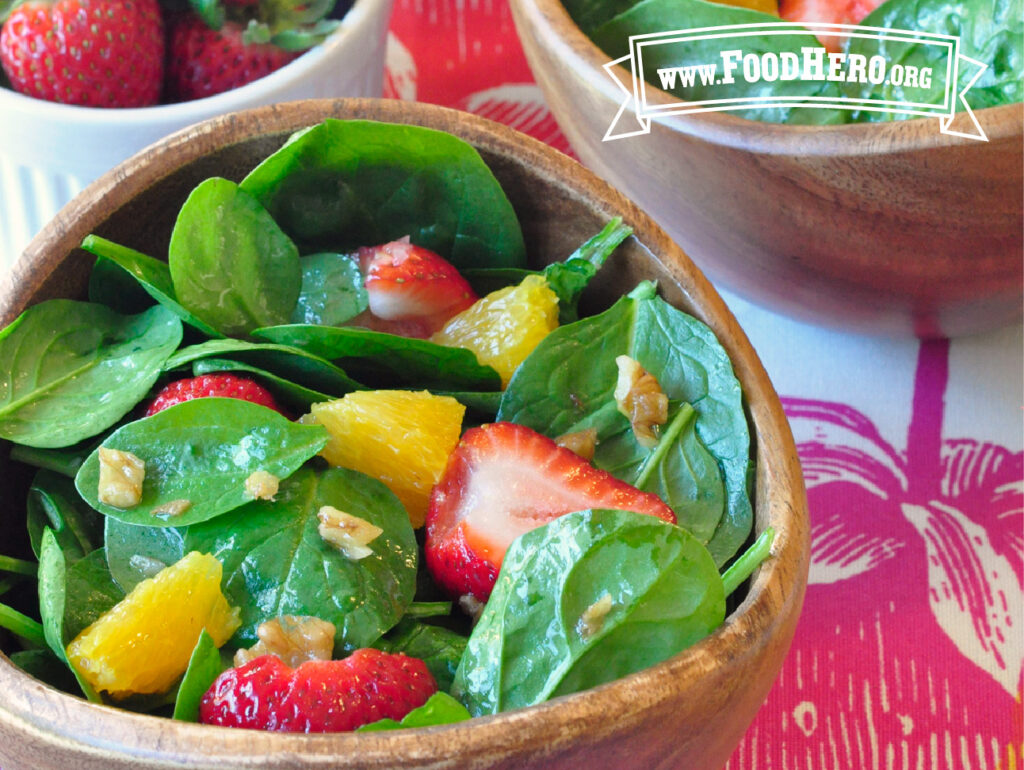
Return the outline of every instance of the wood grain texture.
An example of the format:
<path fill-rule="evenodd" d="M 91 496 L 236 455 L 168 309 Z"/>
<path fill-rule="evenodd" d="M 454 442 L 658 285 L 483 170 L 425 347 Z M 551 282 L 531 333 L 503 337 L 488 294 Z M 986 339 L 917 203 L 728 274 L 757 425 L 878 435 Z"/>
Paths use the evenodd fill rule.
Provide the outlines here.
<path fill-rule="evenodd" d="M 794 443 L 781 404 L 748 340 L 710 284 L 666 234 L 628 200 L 566 156 L 497 124 L 442 108 L 377 100 L 336 100 L 280 105 L 217 119 L 166 139 L 100 179 L 70 204 L 32 243 L 15 268 L 15 278 L 0 286 L 0 325 L 8 323 L 29 303 L 51 296 L 81 296 L 91 261 L 74 248 L 91 231 L 158 255 L 163 253 L 173 215 L 193 184 L 213 173 L 237 179 L 294 131 L 329 116 L 368 118 L 425 125 L 455 133 L 476 145 L 503 185 L 522 221 L 531 258 L 538 263 L 562 258 L 614 215 L 621 215 L 637 234 L 625 244 L 629 259 L 621 270 L 602 272 L 599 290 L 607 303 L 640 278 L 657 278 L 667 299 L 710 324 L 729 353 L 746 393 L 755 432 L 758 464 L 755 507 L 757 532 L 770 525 L 778 531 L 772 556 L 755 575 L 744 601 L 715 634 L 665 663 L 610 684 L 535 707 L 452 726 L 386 733 L 305 736 L 250 732 L 179 723 L 88 704 L 30 679 L 0 654 L 0 762 L 6 770 L 157 768 L 176 766 L 192 768 L 519 768 L 536 764 L 557 768 L 715 768 L 723 765 L 764 700 L 789 646 L 802 604 L 807 577 L 809 538 L 805 493 Z M 24 527 L 23 492 L 0 499 L 0 522 L 6 527 Z M 18 468 L 0 458 L 0 487 L 18 489 Z"/>
<path fill-rule="evenodd" d="M 989 142 L 941 135 L 937 119 L 816 127 L 789 126 L 749 121 L 724 113 L 666 116 L 654 122 L 651 135 L 601 142 L 621 103 L 621 93 L 602 69 L 610 59 L 577 28 L 558 0 L 512 0 L 513 15 L 531 68 L 554 116 L 582 161 L 634 200 L 668 231 L 712 280 L 756 302 L 798 318 L 854 331 L 932 337 L 968 334 L 1001 326 L 1021 318 L 1024 289 L 1024 105 L 1006 105 L 977 112 Z M 652 106 L 674 101 L 667 93 L 648 87 Z M 630 82 L 630 72 L 619 67 L 622 82 Z"/>

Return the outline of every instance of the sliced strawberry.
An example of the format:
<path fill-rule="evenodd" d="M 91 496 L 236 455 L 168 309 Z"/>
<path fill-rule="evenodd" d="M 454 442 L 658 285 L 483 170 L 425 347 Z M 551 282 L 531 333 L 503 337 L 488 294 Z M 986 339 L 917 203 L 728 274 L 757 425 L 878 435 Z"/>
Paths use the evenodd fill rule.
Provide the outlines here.
<path fill-rule="evenodd" d="M 423 661 L 400 653 L 394 654 L 364 647 L 343 660 L 309 661 L 292 670 L 273 654 L 258 657 L 240 667 L 230 669 L 221 674 L 202 698 L 200 704 L 200 723 L 272 731 L 316 733 L 348 731 L 383 718 L 398 720 L 425 703 L 439 688 Z"/>
<path fill-rule="evenodd" d="M 368 311 L 352 322 L 378 330 L 413 337 L 426 338 L 443 327 L 450 318 L 473 304 L 477 299 L 477 295 L 456 268 L 439 255 L 425 248 L 411 244 L 408 237 L 379 246 L 359 248 L 358 256 L 364 276 L 369 303 Z"/>
<path fill-rule="evenodd" d="M 206 374 L 197 377 L 178 380 L 170 383 L 162 389 L 147 408 L 146 417 L 151 416 L 162 410 L 191 399 L 207 397 L 216 397 L 237 398 L 268 407 L 281 413 L 286 414 L 278 405 L 270 392 L 253 380 L 229 374 Z"/>
<path fill-rule="evenodd" d="M 506 550 L 516 537 L 567 513 L 590 508 L 618 509 L 653 515 L 675 524 L 675 514 L 657 495 L 640 490 L 593 466 L 570 450 L 526 426 L 503 422 L 469 429 L 451 455 L 442 478 L 433 490 L 426 520 L 426 564 L 439 585 L 456 597 L 470 593 L 480 600 L 488 599 Z"/>
<path fill-rule="evenodd" d="M 880 4 L 883 0 L 779 0 L 779 15 L 786 21 L 805 23 L 857 24 Z M 830 51 L 837 52 L 841 50 L 844 38 L 828 35 L 818 35 L 819 40 Z"/>

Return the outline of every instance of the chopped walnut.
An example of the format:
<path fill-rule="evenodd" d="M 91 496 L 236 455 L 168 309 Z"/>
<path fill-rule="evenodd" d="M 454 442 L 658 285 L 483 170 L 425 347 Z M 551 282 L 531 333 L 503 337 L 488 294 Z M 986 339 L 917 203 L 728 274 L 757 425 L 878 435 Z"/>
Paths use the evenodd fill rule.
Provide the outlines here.
<path fill-rule="evenodd" d="M 605 620 L 613 605 L 611 597 L 607 592 L 585 610 L 577 623 L 576 630 L 584 641 L 588 640 L 601 631 Z"/>
<path fill-rule="evenodd" d="M 268 472 L 263 470 L 256 470 L 245 480 L 245 491 L 248 496 L 253 499 L 260 499 L 272 501 L 277 493 L 279 488 L 279 478 Z"/>
<path fill-rule="evenodd" d="M 478 622 L 485 606 L 485 602 L 481 602 L 477 597 L 472 594 L 466 594 L 459 597 L 458 604 L 461 610 L 466 614 L 471 617 L 474 625 Z"/>
<path fill-rule="evenodd" d="M 166 502 L 152 509 L 151 514 L 157 517 L 176 517 L 186 512 L 192 506 L 191 501 L 184 499 L 174 499 Z"/>
<path fill-rule="evenodd" d="M 555 439 L 557 445 L 567 448 L 579 456 L 589 461 L 593 459 L 595 453 L 597 441 L 597 429 L 592 427 L 578 431 L 567 433 L 560 436 Z"/>
<path fill-rule="evenodd" d="M 322 506 L 318 513 L 318 532 L 325 541 L 339 549 L 344 555 L 353 560 L 359 560 L 374 553 L 367 545 L 383 533 L 382 529 L 371 523 L 330 506 Z"/>
<path fill-rule="evenodd" d="M 654 376 L 647 372 L 636 360 L 621 354 L 615 360 L 618 367 L 618 378 L 614 394 L 618 410 L 629 419 L 635 436 L 639 444 L 648 449 L 655 446 L 658 439 L 656 428 L 667 421 L 668 413 L 668 400 Z"/>
<path fill-rule="evenodd" d="M 234 659 L 234 666 L 240 666 L 262 655 L 271 654 L 278 656 L 287 666 L 293 668 L 308 660 L 331 660 L 333 653 L 335 629 L 334 624 L 315 617 L 306 616 L 285 615 L 260 624 L 257 630 L 259 641 L 251 648 L 237 650 Z"/>
<path fill-rule="evenodd" d="M 138 505 L 141 500 L 143 484 L 145 476 L 145 462 L 130 452 L 100 447 L 98 452 L 100 469 L 98 487 L 98 500 L 102 503 L 123 509 L 127 509 Z"/>

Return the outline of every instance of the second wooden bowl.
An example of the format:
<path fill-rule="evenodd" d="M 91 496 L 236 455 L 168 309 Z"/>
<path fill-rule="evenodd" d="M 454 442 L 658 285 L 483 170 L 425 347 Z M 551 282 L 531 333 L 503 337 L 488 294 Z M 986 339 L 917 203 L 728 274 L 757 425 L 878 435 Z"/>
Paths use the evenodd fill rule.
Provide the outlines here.
<path fill-rule="evenodd" d="M 654 217 L 710 277 L 721 285 L 760 304 L 798 318 L 858 332 L 923 336 L 955 336 L 987 330 L 1021 319 L 1024 288 L 1024 104 L 987 108 L 977 113 L 989 141 L 943 136 L 935 119 L 817 127 L 788 126 L 751 121 L 723 113 L 663 117 L 654 121 L 650 135 L 601 142 L 622 101 L 622 94 L 602 68 L 611 59 L 584 35 L 558 0 L 512 0 L 514 18 L 531 68 L 555 117 L 582 161 L 614 184 Z M 648 86 L 652 106 L 673 101 L 668 94 Z M 618 77 L 629 84 L 630 72 L 617 66 Z"/>

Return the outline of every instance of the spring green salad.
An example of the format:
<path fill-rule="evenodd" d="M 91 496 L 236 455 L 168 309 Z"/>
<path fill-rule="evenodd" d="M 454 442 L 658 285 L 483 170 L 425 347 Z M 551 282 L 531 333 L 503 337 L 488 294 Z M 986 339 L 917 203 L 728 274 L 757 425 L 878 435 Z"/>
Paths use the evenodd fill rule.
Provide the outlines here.
<path fill-rule="evenodd" d="M 326 121 L 297 133 L 240 182 L 208 178 L 191 191 L 173 226 L 165 261 L 92 234 L 81 245 L 94 259 L 87 302 L 56 298 L 32 306 L 0 334 L 0 436 L 10 457 L 8 479 L 32 471 L 25 512 L 30 549 L 0 557 L 0 641 L 11 660 L 31 674 L 68 692 L 135 711 L 229 727 L 306 732 L 381 729 L 447 723 L 530 705 L 607 682 L 667 659 L 718 628 L 727 613 L 727 599 L 770 553 L 771 530 L 751 544 L 753 460 L 741 389 L 724 349 L 705 325 L 660 298 L 655 283 L 641 282 L 600 313 L 581 315 L 580 297 L 598 270 L 615 271 L 616 249 L 632 232 L 616 218 L 569 255 L 532 254 L 542 270 L 528 269 L 522 232 L 511 203 L 477 152 L 462 140 L 434 130 L 366 121 Z"/>
<path fill-rule="evenodd" d="M 800 100 L 872 99 L 895 103 L 943 104 L 947 93 L 945 80 L 950 50 L 946 46 L 871 34 L 848 37 L 820 35 L 817 42 L 808 36 L 768 31 L 742 37 L 709 37 L 675 45 L 645 47 L 643 58 L 645 78 L 653 85 L 684 101 L 739 98 L 746 102 L 767 97 L 790 97 Z M 1018 0 L 738 0 L 563 0 L 566 9 L 583 32 L 614 60 L 629 53 L 630 36 L 700 28 L 787 22 L 840 24 L 959 37 L 959 54 L 985 64 L 985 70 L 965 95 L 973 110 L 1024 101 L 1024 2 Z M 735 111 L 744 118 L 770 122 L 830 124 L 901 119 L 909 115 L 887 111 L 776 106 Z M 960 61 L 956 94 L 967 86 L 976 69 Z M 806 60 L 803 49 L 821 47 L 822 64 L 817 69 Z M 692 82 L 658 76 L 657 72 L 676 74 L 678 67 L 697 74 Z M 836 76 L 829 70 L 828 55 L 839 57 Z M 781 68 L 787 56 L 794 66 L 792 79 Z M 706 81 L 699 76 L 712 63 L 718 68 Z M 878 68 L 866 67 L 875 59 Z M 744 60 L 753 53 L 757 61 Z M 726 49 L 737 49 L 731 58 Z"/>

